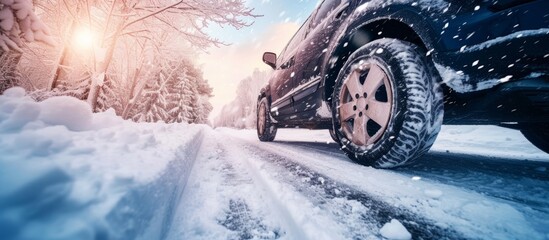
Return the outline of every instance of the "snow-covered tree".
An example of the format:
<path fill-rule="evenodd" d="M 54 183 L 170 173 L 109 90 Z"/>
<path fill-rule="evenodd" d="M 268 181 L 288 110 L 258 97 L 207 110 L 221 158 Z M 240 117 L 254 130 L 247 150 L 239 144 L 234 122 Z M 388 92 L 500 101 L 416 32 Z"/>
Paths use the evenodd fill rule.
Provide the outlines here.
<path fill-rule="evenodd" d="M 165 108 L 166 103 L 165 98 L 167 94 L 165 84 L 165 76 L 161 73 L 157 78 L 147 84 L 147 89 L 142 97 L 141 110 L 138 115 L 134 116 L 134 120 L 141 122 L 152 122 L 163 121 L 167 118 L 168 114 Z"/>
<path fill-rule="evenodd" d="M 198 96 L 197 103 L 197 110 L 196 108 L 197 116 L 194 122 L 194 123 L 203 124 L 209 124 L 209 120 L 208 119 L 209 115 L 213 108 L 212 104 L 209 101 L 210 96 L 208 95 L 201 94 Z"/>
<path fill-rule="evenodd" d="M 15 54 L 8 52 L 3 52 L 0 49 L 0 94 L 5 90 L 14 86 L 20 85 L 18 83 L 19 73 L 16 68 L 20 58 L 22 54 L 16 53 Z"/>
<path fill-rule="evenodd" d="M 212 90 L 202 76 L 202 72 L 193 65 L 190 61 L 184 59 L 179 61 L 169 62 L 168 67 L 164 67 L 159 73 L 146 84 L 142 95 L 137 98 L 140 104 L 134 107 L 137 111 L 131 111 L 135 113 L 131 118 L 136 121 L 143 121 L 150 122 L 163 121 L 169 123 L 179 122 L 196 123 L 206 123 L 209 114 L 212 108 L 208 100 L 211 95 Z"/>
<path fill-rule="evenodd" d="M 50 36 L 49 30 L 33 11 L 33 3 L 29 0 L 0 0 L 0 62 L 3 64 L 0 67 L 0 94 L 6 89 L 20 84 L 18 80 L 22 77 L 16 68 L 21 58 L 21 54 L 24 42 L 41 41 L 52 45 L 55 43 Z"/>
<path fill-rule="evenodd" d="M 35 13 L 33 9 L 33 4 L 31 0 L 0 0 L 0 48 L 5 52 L 12 50 L 22 52 L 21 47 L 23 43 L 22 40 L 25 40 L 29 42 L 36 41 L 41 41 L 53 45 L 54 41 L 52 40 L 48 29 Z"/>
<path fill-rule="evenodd" d="M 158 34 L 156 29 L 168 28 L 178 33 L 181 40 L 191 43 L 194 47 L 203 48 L 213 45 L 219 45 L 224 44 L 217 39 L 210 37 L 204 29 L 212 23 L 240 28 L 249 24 L 241 18 L 250 17 L 255 17 L 246 5 L 244 0 L 218 1 L 201 0 L 197 1 L 171 1 L 141 0 L 119 1 L 99 0 L 90 2 L 81 0 L 75 3 L 76 9 L 87 12 L 82 14 L 90 19 L 88 25 L 96 31 L 101 30 L 102 34 L 98 40 L 93 59 L 93 65 L 90 89 L 87 100 L 95 110 L 102 86 L 105 82 L 109 67 L 113 59 L 117 45 L 122 38 L 147 38 L 152 39 Z"/>
<path fill-rule="evenodd" d="M 218 46 L 226 43 L 207 35 L 206 28 L 212 24 L 241 28 L 245 26 L 255 17 L 243 0 L 220 1 L 200 0 L 191 1 L 171 0 L 164 1 L 154 0 L 130 0 L 126 1 L 106 0 L 51 0 L 49 1 L 33 1 L 41 19 L 51 28 L 42 31 L 42 35 L 50 32 L 59 44 L 52 48 L 45 45 L 34 45 L 30 48 L 25 46 L 25 34 L 20 34 L 23 53 L 18 53 L 19 57 L 9 69 L 19 69 L 22 74 L 14 77 L 18 82 L 10 85 L 23 85 L 36 99 L 40 100 L 59 95 L 70 95 L 89 102 L 97 112 L 111 108 L 125 119 L 139 119 L 143 121 L 153 121 L 206 123 L 212 107 L 209 101 L 212 91 L 201 72 L 191 60 L 200 51 L 210 46 Z M 182 65 L 172 76 L 168 72 L 177 65 Z M 32 0 L 13 0 L 14 4 L 18 2 L 28 2 Z M 34 20 L 37 14 L 32 13 L 28 19 Z M 150 103 L 149 107 L 141 107 L 145 103 Z M 9 68 L 4 64 L 0 70 Z"/>
<path fill-rule="evenodd" d="M 204 49 L 212 45 L 219 46 L 225 43 L 208 35 L 205 30 L 211 24 L 230 26 L 238 29 L 249 25 L 250 21 L 254 16 L 243 0 L 220 1 L 200 0 L 193 1 L 173 0 L 162 1 L 154 0 L 130 0 L 126 1 L 104 0 L 81 0 L 69 1 L 53 0 L 49 3 L 38 4 L 56 27 L 57 35 L 63 44 L 57 51 L 55 59 L 47 61 L 55 64 L 47 88 L 60 92 L 85 93 L 85 98 L 96 111 L 104 110 L 109 104 L 101 101 L 109 100 L 108 93 L 110 86 L 118 87 L 114 92 L 122 91 L 126 96 L 119 96 L 122 106 L 122 111 L 144 86 L 144 81 L 151 78 L 147 75 L 157 70 L 143 71 L 142 67 L 159 68 L 157 64 L 164 56 L 167 60 L 181 57 L 172 55 L 191 49 Z M 172 41 L 180 49 L 175 49 L 165 56 L 161 53 L 151 53 L 151 49 L 160 49 L 166 47 L 165 39 Z M 114 66 L 121 58 L 133 65 L 123 69 L 126 78 L 117 77 L 122 73 Z M 89 73 L 86 84 L 81 84 L 81 76 L 75 77 L 75 71 Z M 85 42 L 85 46 L 76 45 L 74 39 Z M 123 53 L 129 49 L 138 51 L 131 54 Z M 133 59 L 140 59 L 143 61 L 133 63 Z M 108 83 L 116 79 L 123 82 Z M 129 112 L 118 112 L 128 116 Z M 145 55 L 138 53 L 145 51 Z"/>
<path fill-rule="evenodd" d="M 252 75 L 240 81 L 237 88 L 236 94 L 236 98 L 228 104 L 224 106 L 219 114 L 214 121 L 214 126 L 221 126 L 239 128 L 255 128 L 256 122 L 256 111 L 257 97 L 262 86 L 264 86 L 267 80 L 268 73 L 264 71 L 260 71 L 256 69 L 252 74 Z"/>

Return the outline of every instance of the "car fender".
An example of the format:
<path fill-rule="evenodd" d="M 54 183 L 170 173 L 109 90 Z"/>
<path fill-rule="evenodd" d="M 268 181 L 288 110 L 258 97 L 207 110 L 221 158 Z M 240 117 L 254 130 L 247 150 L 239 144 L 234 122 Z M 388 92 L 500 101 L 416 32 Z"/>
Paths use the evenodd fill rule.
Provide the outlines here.
<path fill-rule="evenodd" d="M 257 101 L 259 103 L 263 97 L 266 97 L 270 104 L 270 84 L 268 84 L 266 85 L 260 89 Z"/>
<path fill-rule="evenodd" d="M 363 27 L 378 21 L 389 20 L 394 20 L 398 21 L 412 29 L 418 35 L 427 51 L 434 49 L 440 49 L 444 46 L 439 46 L 436 33 L 431 25 L 427 24 L 420 10 L 404 6 L 397 6 L 385 9 L 376 8 L 363 9 L 352 6 L 355 10 L 349 14 L 346 21 L 335 32 L 328 48 L 327 54 L 325 54 L 321 70 L 321 86 L 325 89 L 323 96 L 323 100 L 329 100 L 331 93 L 330 87 L 337 77 L 338 69 L 333 69 L 343 65 L 348 56 L 343 56 L 349 53 L 347 48 L 351 39 L 357 31 Z M 433 57 L 436 57 L 436 52 L 432 52 Z M 373 37 L 370 41 L 377 39 Z"/>

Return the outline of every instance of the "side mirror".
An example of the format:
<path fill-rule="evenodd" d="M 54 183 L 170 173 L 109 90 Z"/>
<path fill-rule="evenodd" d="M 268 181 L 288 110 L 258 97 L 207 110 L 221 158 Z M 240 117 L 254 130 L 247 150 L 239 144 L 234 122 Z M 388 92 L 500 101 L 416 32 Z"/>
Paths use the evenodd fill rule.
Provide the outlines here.
<path fill-rule="evenodd" d="M 277 57 L 275 53 L 269 52 L 265 52 L 263 55 L 263 62 L 270 66 L 274 69 L 276 69 L 276 63 Z"/>

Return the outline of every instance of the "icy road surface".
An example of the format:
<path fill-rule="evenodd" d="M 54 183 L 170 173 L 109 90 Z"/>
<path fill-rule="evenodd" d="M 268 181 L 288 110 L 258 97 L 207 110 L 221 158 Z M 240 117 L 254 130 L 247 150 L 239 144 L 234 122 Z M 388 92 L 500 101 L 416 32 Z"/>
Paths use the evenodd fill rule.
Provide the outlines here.
<path fill-rule="evenodd" d="M 531 146 L 517 131 L 494 127 L 458 126 L 445 126 L 432 150 L 416 165 L 395 170 L 380 170 L 355 164 L 340 152 L 338 145 L 331 140 L 327 132 L 296 129 L 280 130 L 274 142 L 268 143 L 259 142 L 254 130 L 213 129 L 205 128 L 203 140 L 173 220 L 167 239 L 382 239 L 386 237 L 424 239 L 549 239 L 549 156 Z"/>

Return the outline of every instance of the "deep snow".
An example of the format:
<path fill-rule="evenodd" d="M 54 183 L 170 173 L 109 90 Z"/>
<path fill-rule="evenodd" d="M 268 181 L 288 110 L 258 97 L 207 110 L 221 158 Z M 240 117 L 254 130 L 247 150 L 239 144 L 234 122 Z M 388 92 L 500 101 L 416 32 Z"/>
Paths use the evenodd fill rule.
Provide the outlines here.
<path fill-rule="evenodd" d="M 38 103 L 27 97 L 21 88 L 13 88 L 0 97 L 0 239 L 378 239 L 382 238 L 405 239 L 414 238 L 448 239 L 471 238 L 516 239 L 549 239 L 549 191 L 549 156 L 530 145 L 518 131 L 496 127 L 476 126 L 444 126 L 432 150 L 416 165 L 395 170 L 379 170 L 355 164 L 343 155 L 326 130 L 280 129 L 275 142 L 263 143 L 258 141 L 254 130 L 213 129 L 199 125 L 154 123 L 150 124 L 123 121 L 112 112 L 92 114 L 87 104 L 71 97 L 57 97 Z"/>
<path fill-rule="evenodd" d="M 111 111 L 93 114 L 86 103 L 70 97 L 56 97 L 37 103 L 25 95 L 24 89 L 13 87 L 0 96 L 0 239 L 133 239 L 144 234 L 159 235 L 146 227 L 151 225 L 155 216 L 163 213 L 161 209 L 171 204 L 167 198 L 179 180 L 185 178 L 194 159 L 195 141 L 202 127 L 183 124 L 139 124 L 122 120 Z"/>

